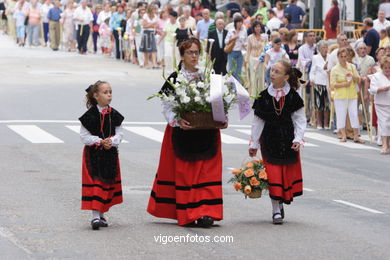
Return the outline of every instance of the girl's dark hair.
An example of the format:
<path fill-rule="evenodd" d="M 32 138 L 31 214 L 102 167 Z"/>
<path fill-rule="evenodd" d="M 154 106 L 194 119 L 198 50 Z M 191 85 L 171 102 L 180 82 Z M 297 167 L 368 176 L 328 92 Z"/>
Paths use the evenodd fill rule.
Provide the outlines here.
<path fill-rule="evenodd" d="M 93 106 L 97 105 L 97 101 L 94 97 L 94 94 L 98 92 L 99 91 L 99 87 L 103 84 L 109 84 L 108 82 L 104 81 L 103 81 L 98 80 L 98 81 L 88 87 L 85 91 L 87 92 L 86 97 L 86 107 L 89 108 Z"/>
<path fill-rule="evenodd" d="M 190 38 L 186 40 L 181 42 L 179 45 L 179 48 L 180 56 L 184 56 L 184 54 L 187 49 L 191 48 L 192 44 L 196 44 L 198 46 L 199 50 L 200 53 L 201 51 L 201 45 L 200 41 L 196 38 Z"/>
<path fill-rule="evenodd" d="M 285 75 L 287 75 L 289 76 L 288 81 L 289 84 L 292 89 L 297 90 L 299 87 L 299 79 L 296 74 L 296 73 L 293 68 L 291 64 L 288 62 L 284 60 L 281 60 L 276 63 L 279 63 L 284 67 L 285 71 Z"/>

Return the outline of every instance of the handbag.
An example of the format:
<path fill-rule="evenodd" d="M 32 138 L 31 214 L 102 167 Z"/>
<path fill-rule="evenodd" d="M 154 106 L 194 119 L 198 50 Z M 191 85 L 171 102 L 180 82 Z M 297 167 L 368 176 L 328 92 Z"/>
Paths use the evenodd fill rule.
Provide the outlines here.
<path fill-rule="evenodd" d="M 230 41 L 224 48 L 224 52 L 226 53 L 230 53 L 232 52 L 236 42 L 236 39 L 234 39 Z"/>

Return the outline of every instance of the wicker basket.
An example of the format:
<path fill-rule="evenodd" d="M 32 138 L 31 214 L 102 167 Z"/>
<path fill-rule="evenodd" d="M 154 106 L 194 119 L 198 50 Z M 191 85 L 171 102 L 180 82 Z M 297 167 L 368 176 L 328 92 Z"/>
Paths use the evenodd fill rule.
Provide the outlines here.
<path fill-rule="evenodd" d="M 253 191 L 247 195 L 248 197 L 253 199 L 256 198 L 260 198 L 262 194 L 262 190 L 260 189 L 253 189 L 255 190 L 251 190 Z"/>
<path fill-rule="evenodd" d="M 221 128 L 224 124 L 223 122 L 213 121 L 213 116 L 211 112 L 190 112 L 183 115 L 182 114 L 182 118 L 189 122 L 193 129 L 210 129 Z"/>

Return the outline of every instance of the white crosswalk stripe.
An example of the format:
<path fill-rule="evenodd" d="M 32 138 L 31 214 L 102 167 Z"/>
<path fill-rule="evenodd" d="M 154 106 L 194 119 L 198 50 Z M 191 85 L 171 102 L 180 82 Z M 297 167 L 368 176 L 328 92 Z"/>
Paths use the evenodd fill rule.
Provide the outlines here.
<path fill-rule="evenodd" d="M 373 147 L 366 145 L 356 143 L 348 142 L 343 143 L 338 140 L 337 138 L 328 136 L 321 134 L 313 132 L 306 132 L 304 136 L 310 139 L 314 139 L 319 141 L 328 143 L 348 148 L 355 149 L 367 149 L 378 150 L 378 148 Z"/>
<path fill-rule="evenodd" d="M 235 129 L 235 131 L 249 135 L 251 135 L 251 130 L 247 129 Z M 304 145 L 304 147 L 317 147 L 319 146 L 311 143 L 305 142 Z"/>
<path fill-rule="evenodd" d="M 246 140 L 229 135 L 221 133 L 221 137 L 222 143 L 227 144 L 244 144 L 248 145 L 249 144 L 249 140 Z"/>
<path fill-rule="evenodd" d="M 80 133 L 80 125 L 66 125 L 66 129 L 67 128 L 74 132 L 78 134 Z M 129 143 L 128 141 L 124 140 L 122 140 L 122 143 Z"/>
<path fill-rule="evenodd" d="M 42 129 L 35 125 L 7 125 L 8 127 L 24 138 L 32 143 L 64 143 L 62 140 L 54 136 Z"/>
<path fill-rule="evenodd" d="M 131 132 L 136 134 L 147 138 L 157 142 L 162 143 L 163 138 L 164 134 L 163 132 L 155 129 L 151 127 L 133 127 L 125 126 L 123 128 Z"/>

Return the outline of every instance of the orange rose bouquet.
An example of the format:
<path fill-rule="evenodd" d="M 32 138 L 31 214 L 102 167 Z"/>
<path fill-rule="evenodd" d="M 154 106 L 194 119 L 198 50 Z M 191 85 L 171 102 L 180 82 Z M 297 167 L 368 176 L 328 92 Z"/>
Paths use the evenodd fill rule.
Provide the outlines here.
<path fill-rule="evenodd" d="M 253 198 L 257 198 L 261 197 L 262 190 L 267 189 L 269 185 L 267 178 L 267 174 L 265 170 L 265 166 L 262 160 L 255 159 L 251 158 L 252 159 L 247 161 L 243 163 L 243 167 L 234 169 L 232 172 L 233 176 L 229 181 L 229 183 L 233 183 L 234 187 L 236 191 L 240 191 L 244 193 L 246 197 Z"/>

